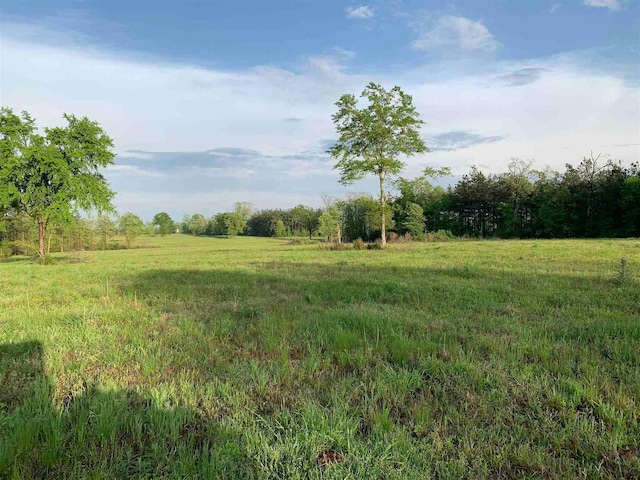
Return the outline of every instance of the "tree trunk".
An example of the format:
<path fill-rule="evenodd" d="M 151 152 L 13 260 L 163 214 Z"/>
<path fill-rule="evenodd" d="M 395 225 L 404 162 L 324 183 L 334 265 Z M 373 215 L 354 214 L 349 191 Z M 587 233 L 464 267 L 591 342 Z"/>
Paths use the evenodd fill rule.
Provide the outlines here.
<path fill-rule="evenodd" d="M 64 236 L 61 236 L 60 239 L 60 252 L 63 253 L 64 251 L 64 240 L 65 240 Z"/>
<path fill-rule="evenodd" d="M 384 189 L 384 174 L 380 172 L 379 176 L 380 184 L 380 194 L 381 216 L 381 242 L 382 248 L 385 248 L 387 244 L 386 237 L 386 213 L 385 211 L 386 201 Z"/>
<path fill-rule="evenodd" d="M 40 257 L 45 257 L 45 224 L 44 220 L 40 214 L 37 218 L 39 237 L 39 250 L 38 252 Z"/>

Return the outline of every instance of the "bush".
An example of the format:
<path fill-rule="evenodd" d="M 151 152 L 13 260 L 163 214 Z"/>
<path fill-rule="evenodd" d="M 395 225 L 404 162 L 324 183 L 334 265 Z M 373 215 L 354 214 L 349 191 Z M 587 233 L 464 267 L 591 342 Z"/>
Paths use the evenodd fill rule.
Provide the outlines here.
<path fill-rule="evenodd" d="M 428 233 L 426 236 L 426 241 L 435 242 L 439 242 L 455 240 L 456 238 L 450 230 L 443 230 L 441 229 L 436 232 Z"/>
<path fill-rule="evenodd" d="M 13 252 L 12 242 L 11 242 L 7 239 L 3 239 L 0 243 L 0 258 L 5 258 L 11 256 Z"/>
<path fill-rule="evenodd" d="M 395 232 L 390 232 L 388 235 L 387 241 L 390 242 L 397 242 L 399 239 L 399 235 Z"/>
<path fill-rule="evenodd" d="M 36 256 L 32 257 L 31 261 L 35 263 L 37 263 L 41 265 L 53 265 L 57 263 L 54 257 L 48 254 L 47 254 L 43 256 L 36 255 L 38 256 Z"/>
<path fill-rule="evenodd" d="M 382 244 L 380 240 L 376 240 L 375 242 L 367 244 L 367 249 L 370 250 L 381 250 L 383 249 Z"/>
<path fill-rule="evenodd" d="M 365 250 L 367 247 L 366 243 L 360 238 L 354 240 L 352 244 L 354 250 Z"/>

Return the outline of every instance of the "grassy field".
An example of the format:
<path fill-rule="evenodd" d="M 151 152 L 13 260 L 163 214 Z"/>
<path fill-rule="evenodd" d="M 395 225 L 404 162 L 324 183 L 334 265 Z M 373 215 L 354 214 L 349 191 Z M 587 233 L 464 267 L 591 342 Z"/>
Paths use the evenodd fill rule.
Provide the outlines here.
<path fill-rule="evenodd" d="M 243 238 L 231 239 L 174 236 L 139 239 L 139 249 L 59 256 L 57 264 L 43 267 L 20 260 L 0 263 L 0 478 L 497 478 L 638 478 L 640 474 L 640 240 L 560 241 L 463 241 L 421 244 L 393 244 L 385 251 L 325 251 L 314 245 L 289 245 L 283 240 Z M 618 272 L 622 255 L 627 257 L 627 278 L 621 281 Z"/>

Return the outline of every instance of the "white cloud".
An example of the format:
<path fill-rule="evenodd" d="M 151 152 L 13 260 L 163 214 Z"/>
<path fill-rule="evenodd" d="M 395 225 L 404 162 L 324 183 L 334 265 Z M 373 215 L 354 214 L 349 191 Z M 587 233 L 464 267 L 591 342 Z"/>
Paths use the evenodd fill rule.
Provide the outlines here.
<path fill-rule="evenodd" d="M 592 7 L 607 8 L 614 11 L 620 11 L 623 6 L 620 0 L 583 0 L 583 4 L 587 6 Z"/>
<path fill-rule="evenodd" d="M 432 52 L 450 51 L 467 52 L 473 52 L 477 51 L 492 52 L 499 48 L 500 44 L 481 21 L 474 21 L 464 17 L 449 15 L 439 17 L 435 22 L 429 22 L 424 32 L 411 44 L 414 49 Z"/>
<path fill-rule="evenodd" d="M 62 112 L 85 115 L 100 122 L 114 139 L 118 151 L 133 162 L 118 164 L 108 175 L 118 193 L 117 207 L 124 211 L 214 212 L 231 207 L 234 201 L 246 200 L 262 207 L 292 206 L 298 203 L 320 204 L 319 194 L 347 192 L 337 181 L 322 153 L 329 139 L 336 138 L 331 120 L 335 101 L 345 92 L 359 93 L 370 80 L 387 86 L 398 85 L 413 96 L 417 108 L 427 123 L 422 133 L 427 137 L 458 139 L 451 147 L 409 160 L 406 176 L 417 175 L 425 165 L 452 165 L 455 173 L 466 173 L 470 164 L 486 165 L 491 172 L 501 172 L 512 157 L 534 158 L 540 168 L 546 164 L 561 170 L 567 162 L 575 164 L 591 151 L 608 153 L 626 163 L 638 160 L 640 101 L 637 85 L 630 85 L 619 75 L 596 69 L 577 54 L 522 62 L 490 63 L 461 75 L 459 66 L 442 63 L 419 66 L 411 71 L 366 76 L 344 69 L 333 56 L 309 57 L 298 70 L 259 66 L 234 72 L 118 57 L 106 52 L 39 38 L 25 39 L 2 28 L 2 104 L 32 113 L 40 126 L 60 125 Z M 144 176 L 161 170 L 156 155 L 147 152 L 213 152 L 228 163 L 202 163 L 210 169 L 178 168 L 146 180 Z M 490 142 L 460 141 L 461 132 L 471 132 L 475 139 L 496 139 Z M 476 33 L 474 45 L 492 43 Z M 165 154 L 164 166 L 176 160 Z M 365 188 L 374 193 L 374 183 Z"/>
<path fill-rule="evenodd" d="M 369 19 L 374 17 L 374 12 L 369 6 L 363 5 L 356 7 L 347 7 L 345 10 L 346 14 L 346 18 L 351 19 Z"/>
<path fill-rule="evenodd" d="M 560 3 L 556 3 L 551 6 L 550 11 L 551 14 L 555 13 L 556 11 L 562 7 L 562 4 Z"/>

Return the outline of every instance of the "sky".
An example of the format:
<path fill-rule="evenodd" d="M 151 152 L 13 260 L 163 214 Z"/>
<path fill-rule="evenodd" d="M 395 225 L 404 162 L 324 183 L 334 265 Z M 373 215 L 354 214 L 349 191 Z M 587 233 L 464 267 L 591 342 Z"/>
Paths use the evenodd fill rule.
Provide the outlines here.
<path fill-rule="evenodd" d="M 330 0 L 176 1 L 156 0 L 16 0 L 0 3 L 0 104 L 33 114 L 40 127 L 61 125 L 63 112 L 97 120 L 114 140 L 116 160 L 104 173 L 117 194 L 114 203 L 119 212 L 132 211 L 147 219 L 164 210 L 178 220 L 184 214 L 202 213 L 208 216 L 231 209 L 235 201 L 250 201 L 255 208 L 288 208 L 300 204 L 322 206 L 322 195 L 342 197 L 351 192 L 377 192 L 373 178 L 345 187 L 325 150 L 337 139 L 331 117 L 341 94 L 359 94 L 370 81 L 388 88 L 398 85 L 411 96 L 425 124 L 421 133 L 431 152 L 406 159 L 405 177 L 415 177 L 426 167 L 451 166 L 453 176 L 440 183 L 454 183 L 474 165 L 486 173 L 502 173 L 512 157 L 535 161 L 535 167 L 563 170 L 566 163 L 577 165 L 584 156 L 604 154 L 627 165 L 640 159 L 640 0 L 524 0 L 460 1 L 375 0 L 360 2 Z"/>

